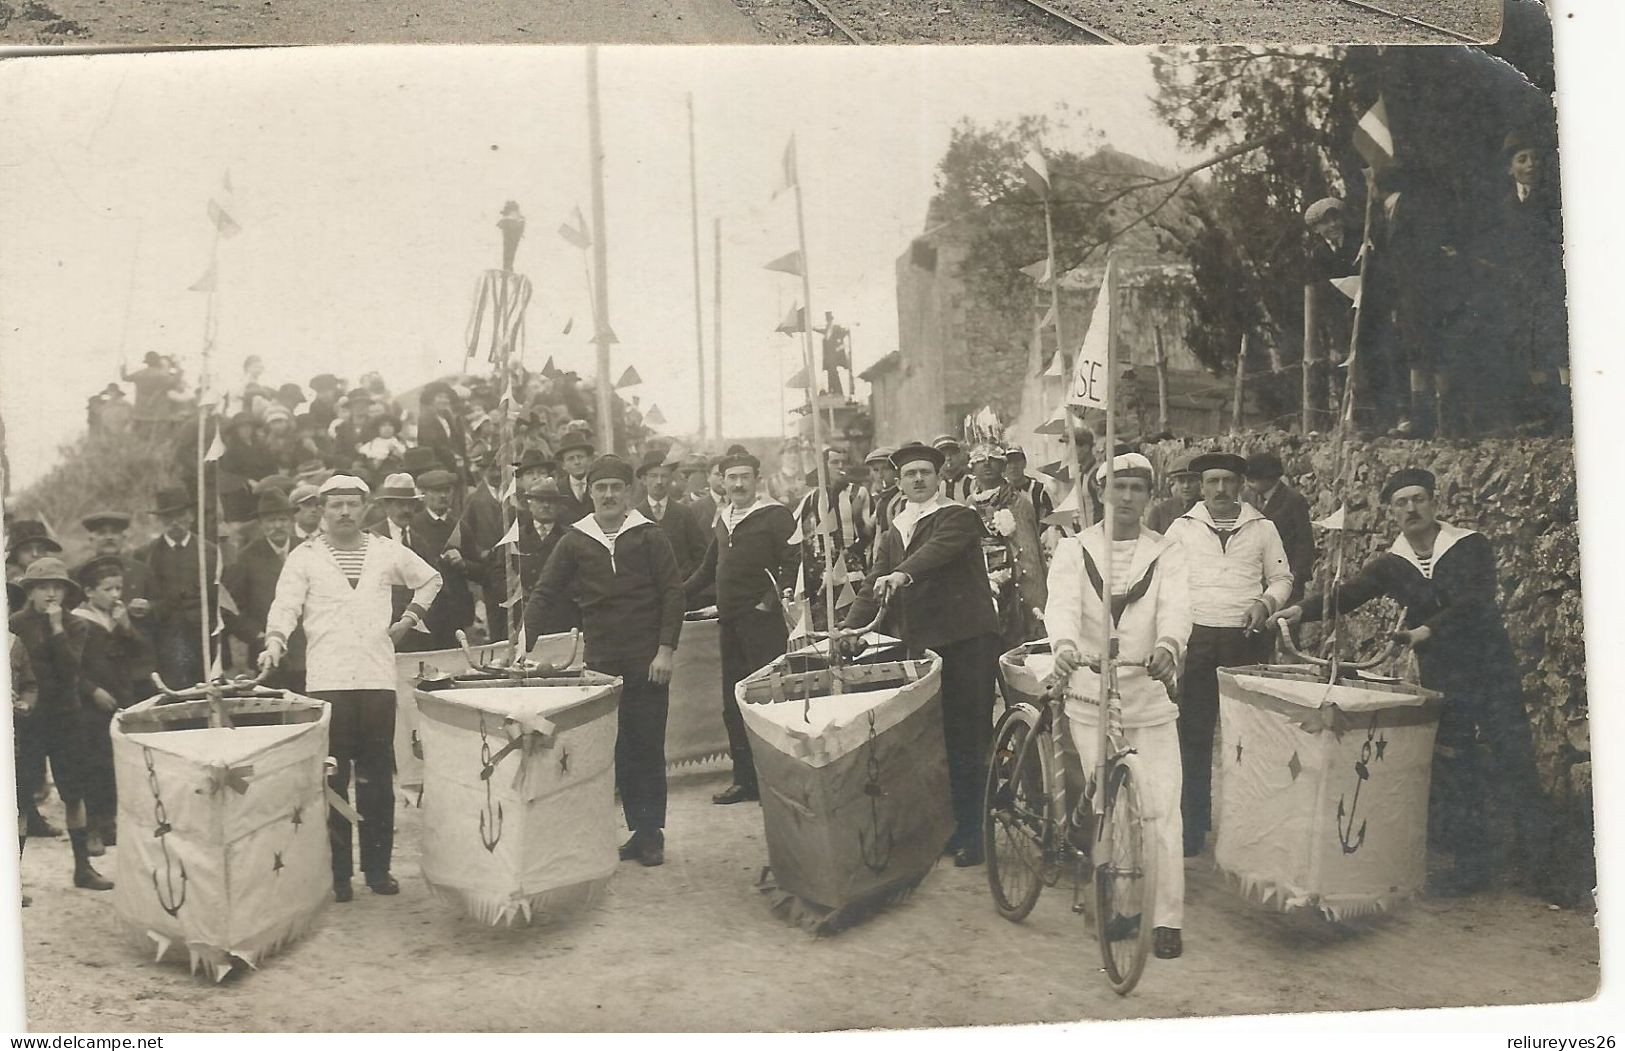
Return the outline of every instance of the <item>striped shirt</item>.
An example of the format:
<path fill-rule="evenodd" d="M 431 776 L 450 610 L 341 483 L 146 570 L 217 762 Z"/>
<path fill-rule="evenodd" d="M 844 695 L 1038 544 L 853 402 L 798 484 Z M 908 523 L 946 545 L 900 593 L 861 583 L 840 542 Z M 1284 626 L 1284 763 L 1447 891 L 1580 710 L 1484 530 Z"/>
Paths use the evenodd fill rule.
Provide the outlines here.
<path fill-rule="evenodd" d="M 1430 553 L 1426 557 L 1417 553 L 1415 563 L 1425 579 L 1431 580 L 1433 575 L 1434 554 Z"/>
<path fill-rule="evenodd" d="M 366 559 L 367 549 L 371 541 L 370 536 L 363 532 L 361 546 L 353 550 L 345 550 L 334 547 L 326 534 L 321 534 L 321 541 L 333 556 L 352 588 L 357 587 Z"/>
<path fill-rule="evenodd" d="M 1135 553 L 1139 540 L 1138 536 L 1125 540 L 1112 540 L 1111 545 L 1112 579 L 1112 594 L 1122 595 L 1127 593 L 1132 583 L 1128 578 L 1132 567 Z"/>

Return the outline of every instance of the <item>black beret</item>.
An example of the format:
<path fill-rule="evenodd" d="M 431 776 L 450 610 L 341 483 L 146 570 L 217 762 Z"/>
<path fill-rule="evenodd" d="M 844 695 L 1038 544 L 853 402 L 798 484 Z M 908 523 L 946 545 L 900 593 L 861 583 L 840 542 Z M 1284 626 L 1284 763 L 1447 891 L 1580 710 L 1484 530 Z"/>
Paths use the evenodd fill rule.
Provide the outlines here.
<path fill-rule="evenodd" d="M 1435 476 L 1425 469 L 1411 467 L 1398 470 L 1391 474 L 1380 490 L 1380 500 L 1386 504 L 1398 490 L 1419 485 L 1431 495 L 1435 493 L 1436 481 Z"/>
<path fill-rule="evenodd" d="M 1191 463 L 1191 469 L 1199 475 L 1211 470 L 1221 470 L 1230 472 L 1240 477 L 1245 477 L 1248 465 L 1246 460 L 1237 454 L 1222 452 L 1209 452 L 1196 457 Z"/>
<path fill-rule="evenodd" d="M 750 453 L 744 446 L 736 444 L 731 446 L 723 456 L 719 458 L 717 465 L 720 470 L 725 473 L 731 469 L 739 467 L 748 467 L 759 473 L 761 467 L 759 459 Z"/>
<path fill-rule="evenodd" d="M 890 458 L 894 467 L 901 471 L 907 463 L 925 460 L 932 463 L 934 469 L 940 470 L 945 463 L 945 456 L 942 450 L 916 441 L 912 441 L 901 446 Z"/>
<path fill-rule="evenodd" d="M 607 454 L 597 458 L 590 466 L 587 475 L 587 481 L 589 485 L 601 479 L 618 479 L 629 485 L 633 480 L 633 469 L 626 461 L 617 456 Z"/>

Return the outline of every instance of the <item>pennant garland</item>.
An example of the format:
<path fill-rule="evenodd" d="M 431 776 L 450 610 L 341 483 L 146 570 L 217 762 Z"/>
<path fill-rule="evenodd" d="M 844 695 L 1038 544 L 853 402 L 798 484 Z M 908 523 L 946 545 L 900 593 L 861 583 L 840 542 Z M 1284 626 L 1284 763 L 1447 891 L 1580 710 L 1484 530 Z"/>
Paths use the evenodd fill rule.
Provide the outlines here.
<path fill-rule="evenodd" d="M 1379 96 L 1375 104 L 1360 119 L 1354 131 L 1354 146 L 1373 171 L 1382 170 L 1395 160 L 1395 149 L 1384 100 Z"/>
<path fill-rule="evenodd" d="M 575 206 L 568 220 L 559 226 L 558 231 L 559 235 L 569 243 L 581 250 L 586 250 L 590 248 L 593 242 L 587 228 L 587 224 L 579 206 Z"/>
<path fill-rule="evenodd" d="M 651 404 L 650 408 L 644 416 L 644 420 L 647 425 L 654 427 L 666 425 L 667 421 L 657 405 Z"/>
<path fill-rule="evenodd" d="M 798 305 L 793 307 L 782 322 L 776 327 L 775 332 L 791 335 L 799 334 L 805 331 L 805 317 L 803 308 Z"/>
<path fill-rule="evenodd" d="M 643 382 L 635 368 L 629 365 L 615 385 L 615 389 L 619 389 L 628 387 L 641 385 Z"/>
<path fill-rule="evenodd" d="M 207 214 L 220 236 L 227 239 L 233 238 L 241 232 L 241 226 L 236 222 L 227 209 L 232 200 L 233 190 L 228 171 L 223 177 L 221 191 L 218 196 L 211 196 L 207 205 Z"/>
<path fill-rule="evenodd" d="M 804 276 L 804 267 L 801 251 L 797 249 L 778 257 L 764 265 L 764 269 L 796 276 Z"/>

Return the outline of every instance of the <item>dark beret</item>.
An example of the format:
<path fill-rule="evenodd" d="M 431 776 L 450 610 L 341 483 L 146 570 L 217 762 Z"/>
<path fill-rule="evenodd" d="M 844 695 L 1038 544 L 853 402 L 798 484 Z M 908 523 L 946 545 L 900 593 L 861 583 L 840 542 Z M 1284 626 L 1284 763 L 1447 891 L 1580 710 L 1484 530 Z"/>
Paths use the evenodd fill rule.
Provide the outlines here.
<path fill-rule="evenodd" d="M 1414 486 L 1421 486 L 1431 495 L 1435 493 L 1436 483 L 1435 475 L 1425 469 L 1411 467 L 1398 470 L 1391 474 L 1380 490 L 1380 500 L 1386 504 L 1398 490 Z"/>

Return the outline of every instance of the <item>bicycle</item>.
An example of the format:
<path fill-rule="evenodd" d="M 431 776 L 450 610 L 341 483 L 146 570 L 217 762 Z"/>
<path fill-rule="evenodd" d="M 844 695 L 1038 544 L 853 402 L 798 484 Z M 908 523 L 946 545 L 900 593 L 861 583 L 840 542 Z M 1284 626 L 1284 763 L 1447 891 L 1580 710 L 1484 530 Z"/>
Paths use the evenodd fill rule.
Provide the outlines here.
<path fill-rule="evenodd" d="M 1062 698 L 1090 702 L 1069 692 L 1065 678 L 1052 676 L 1036 706 L 1024 701 L 1009 707 L 996 728 L 984 799 L 983 842 L 989 886 L 999 913 L 1015 923 L 1030 914 L 1045 886 L 1055 886 L 1067 869 L 1073 873 L 1073 913 L 1087 913 L 1084 886 L 1093 905 L 1096 934 L 1108 980 L 1118 995 L 1127 995 L 1138 983 L 1150 951 L 1154 926 L 1150 917 L 1157 877 L 1151 820 L 1142 801 L 1140 759 L 1124 738 L 1117 674 L 1119 667 L 1146 667 L 1147 661 L 1122 661 L 1116 655 L 1104 662 L 1096 655 L 1082 659 L 1094 671 L 1107 676 L 1107 710 L 1100 726 L 1101 744 L 1094 785 L 1085 787 L 1083 800 L 1075 807 L 1067 805 L 1062 741 L 1056 736 Z"/>

